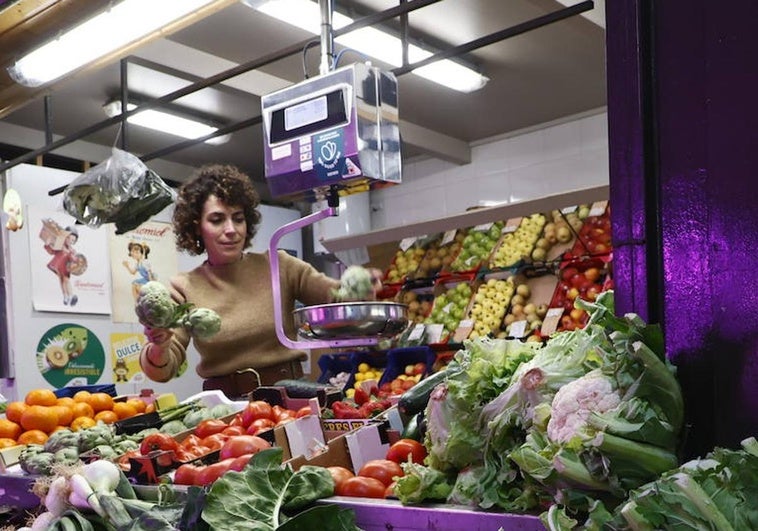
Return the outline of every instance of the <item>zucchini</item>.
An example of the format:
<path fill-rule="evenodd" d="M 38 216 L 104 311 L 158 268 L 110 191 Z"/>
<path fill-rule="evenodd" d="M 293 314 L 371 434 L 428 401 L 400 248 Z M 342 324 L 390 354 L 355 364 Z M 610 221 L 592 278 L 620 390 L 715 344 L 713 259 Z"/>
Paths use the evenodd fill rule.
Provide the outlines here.
<path fill-rule="evenodd" d="M 404 428 L 400 438 L 416 440 L 423 443 L 426 429 L 425 413 L 423 411 L 412 416 Z"/>
<path fill-rule="evenodd" d="M 307 380 L 289 379 L 286 379 L 275 382 L 274 387 L 283 387 L 290 398 L 310 398 L 317 397 L 320 391 L 325 391 L 334 389 L 334 386 L 327 384 L 320 383 Z"/>
<path fill-rule="evenodd" d="M 403 414 L 409 417 L 424 411 L 429 400 L 430 395 L 437 385 L 444 382 L 447 376 L 447 369 L 442 369 L 419 382 L 402 394 L 398 402 L 398 410 Z"/>

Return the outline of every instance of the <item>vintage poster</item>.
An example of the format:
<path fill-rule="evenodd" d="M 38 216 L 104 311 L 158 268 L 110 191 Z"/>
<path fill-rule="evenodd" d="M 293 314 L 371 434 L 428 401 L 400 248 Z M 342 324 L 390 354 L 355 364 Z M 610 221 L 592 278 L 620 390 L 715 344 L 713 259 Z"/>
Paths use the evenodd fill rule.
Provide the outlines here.
<path fill-rule="evenodd" d="M 145 341 L 145 336 L 140 333 L 111 333 L 110 338 L 111 344 L 112 380 L 114 384 L 131 383 L 141 383 L 146 380 L 145 376 L 141 369 L 139 362 L 139 355 Z"/>
<path fill-rule="evenodd" d="M 137 323 L 134 306 L 140 287 L 150 280 L 157 280 L 167 284 L 170 278 L 177 273 L 178 261 L 174 235 L 171 224 L 164 222 L 148 221 L 133 230 L 117 236 L 113 225 L 109 229 L 109 245 L 112 294 L 112 322 L 117 323 Z"/>
<path fill-rule="evenodd" d="M 69 386 L 81 386 L 95 384 L 100 378 L 103 372 L 105 363 L 105 355 L 103 347 L 96 335 L 86 327 L 70 323 L 64 323 L 47 330 L 38 341 L 36 357 L 38 369 L 48 383 L 55 388 L 61 388 Z"/>
<path fill-rule="evenodd" d="M 108 265 L 104 259 L 106 254 L 106 232 L 102 229 L 94 229 L 84 225 L 77 225 L 72 217 L 64 213 L 52 211 L 29 205 L 28 212 L 32 294 L 32 302 L 35 310 L 75 313 L 110 314 L 110 290 L 108 284 Z"/>

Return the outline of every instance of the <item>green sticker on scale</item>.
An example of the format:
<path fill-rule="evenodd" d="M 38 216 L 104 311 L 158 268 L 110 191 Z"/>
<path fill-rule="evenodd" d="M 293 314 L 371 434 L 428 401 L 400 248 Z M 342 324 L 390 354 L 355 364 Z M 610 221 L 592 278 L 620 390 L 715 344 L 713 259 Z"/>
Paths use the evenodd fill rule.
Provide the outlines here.
<path fill-rule="evenodd" d="M 57 389 L 68 386 L 89 385 L 96 383 L 100 378 L 103 372 L 105 363 L 105 351 L 99 339 L 88 329 L 78 325 L 68 323 L 55 326 L 47 331 L 38 342 L 36 358 L 38 368 L 47 382 Z"/>

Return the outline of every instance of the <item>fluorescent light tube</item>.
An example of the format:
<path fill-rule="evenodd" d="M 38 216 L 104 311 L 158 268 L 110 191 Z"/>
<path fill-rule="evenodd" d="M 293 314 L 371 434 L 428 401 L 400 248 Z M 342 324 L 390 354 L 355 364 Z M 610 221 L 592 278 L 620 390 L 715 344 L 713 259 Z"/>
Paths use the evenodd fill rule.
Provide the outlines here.
<path fill-rule="evenodd" d="M 334 39 L 341 45 L 382 61 L 396 67 L 402 66 L 402 41 L 398 38 L 372 27 L 365 27 Z M 316 35 L 320 35 L 320 12 L 318 4 L 309 0 L 244 0 L 245 4 L 259 11 Z M 411 71 L 415 74 L 437 83 L 461 92 L 467 93 L 481 89 L 487 83 L 488 78 L 465 66 L 448 59 L 445 59 Z M 430 57 L 433 53 L 410 43 L 408 47 L 409 60 L 411 64 Z M 339 29 L 353 22 L 351 18 L 334 11 L 332 23 L 334 29 Z"/>
<path fill-rule="evenodd" d="M 217 128 L 201 122 L 165 112 L 152 109 L 148 109 L 131 115 L 127 119 L 128 123 L 189 139 L 199 138 L 217 131 Z M 121 101 L 114 101 L 106 104 L 103 108 L 107 116 L 112 117 L 121 113 Z M 223 135 L 206 140 L 205 143 L 216 145 L 226 143 L 232 135 Z M 134 103 L 127 103 L 127 109 L 131 111 L 137 107 Z"/>
<path fill-rule="evenodd" d="M 123 0 L 65 33 L 58 38 L 34 50 L 17 61 L 8 71 L 15 82 L 26 86 L 35 87 L 57 79 L 64 75 L 115 51 L 134 43 L 216 0 Z"/>

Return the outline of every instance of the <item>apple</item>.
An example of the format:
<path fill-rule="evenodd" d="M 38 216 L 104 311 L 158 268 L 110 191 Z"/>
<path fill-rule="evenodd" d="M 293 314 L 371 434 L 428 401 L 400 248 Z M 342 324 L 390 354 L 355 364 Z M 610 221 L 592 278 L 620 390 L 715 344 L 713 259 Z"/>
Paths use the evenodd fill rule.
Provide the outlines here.
<path fill-rule="evenodd" d="M 409 364 L 405 366 L 404 370 L 404 374 L 408 376 L 412 376 L 415 374 L 414 371 L 414 366 L 413 364 Z"/>
<path fill-rule="evenodd" d="M 413 365 L 413 375 L 422 375 L 426 372 L 427 368 L 426 364 L 422 362 L 417 362 L 417 363 Z"/>

